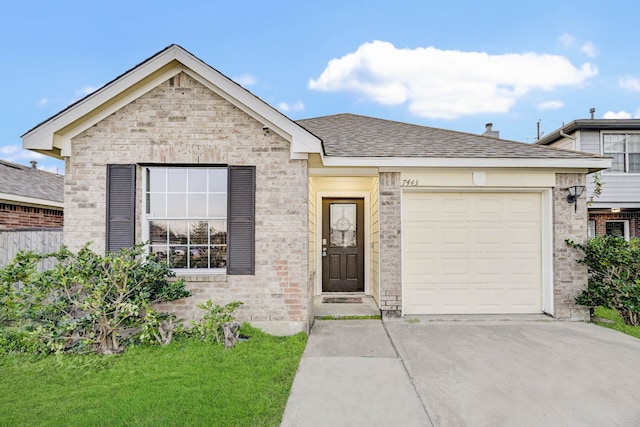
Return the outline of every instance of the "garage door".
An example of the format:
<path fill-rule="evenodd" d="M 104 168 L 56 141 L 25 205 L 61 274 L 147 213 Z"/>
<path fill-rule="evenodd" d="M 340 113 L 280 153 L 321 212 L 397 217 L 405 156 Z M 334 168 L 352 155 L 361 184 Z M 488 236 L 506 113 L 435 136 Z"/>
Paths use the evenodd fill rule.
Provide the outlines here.
<path fill-rule="evenodd" d="M 541 193 L 444 193 L 404 192 L 403 197 L 403 289 L 405 314 L 471 314 L 538 313 L 542 311 L 541 256 Z"/>

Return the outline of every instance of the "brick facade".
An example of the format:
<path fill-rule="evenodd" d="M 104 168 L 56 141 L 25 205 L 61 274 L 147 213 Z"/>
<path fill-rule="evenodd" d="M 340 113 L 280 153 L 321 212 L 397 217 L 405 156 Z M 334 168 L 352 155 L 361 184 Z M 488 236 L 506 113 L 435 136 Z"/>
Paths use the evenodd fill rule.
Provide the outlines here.
<path fill-rule="evenodd" d="M 380 248 L 379 252 L 386 262 L 380 262 L 380 308 L 386 315 L 399 316 L 402 310 L 402 282 L 401 261 L 402 257 L 401 224 L 401 174 L 396 172 L 381 172 L 379 176 L 379 206 Z"/>
<path fill-rule="evenodd" d="M 589 212 L 589 220 L 594 220 L 596 223 L 596 236 L 601 236 L 606 234 L 606 225 L 607 221 L 628 221 L 629 225 L 629 237 L 640 237 L 640 211 L 626 211 L 615 213 L 611 212 L 607 213 L 601 213 Z"/>
<path fill-rule="evenodd" d="M 0 230 L 12 230 L 36 228 L 59 228 L 63 226 L 63 213 L 62 209 L 54 209 L 5 203 L 0 203 Z"/>
<path fill-rule="evenodd" d="M 567 203 L 567 187 L 577 185 L 585 185 L 586 178 L 585 174 L 566 174 L 558 173 L 556 177 L 556 185 L 553 191 L 553 232 L 554 236 L 553 247 L 554 316 L 561 319 L 572 320 L 590 320 L 589 309 L 575 304 L 574 299 L 587 284 L 587 266 L 575 262 L 581 255 L 579 251 L 566 245 L 566 239 L 570 239 L 576 242 L 585 243 L 587 236 L 587 213 L 586 200 L 584 196 L 578 199 L 576 213 L 574 205 Z"/>
<path fill-rule="evenodd" d="M 162 308 L 171 310 L 184 319 L 195 319 L 203 314 L 195 305 L 210 299 L 221 305 L 238 299 L 245 304 L 237 310 L 238 321 L 249 321 L 274 333 L 292 333 L 308 329 L 311 308 L 308 292 L 308 177 L 306 160 L 290 160 L 289 143 L 273 132 L 266 136 L 262 129 L 263 125 L 186 74 L 181 73 L 165 82 L 79 135 L 72 140 L 72 156 L 67 158 L 65 168 L 65 243 L 75 250 L 89 240 L 93 242 L 92 248 L 99 252 L 104 251 L 105 235 L 105 198 L 106 164 L 121 163 L 255 165 L 256 169 L 256 274 L 251 276 L 233 276 L 201 273 L 184 276 L 193 297 L 165 304 Z M 136 241 L 142 240 L 142 182 L 145 168 L 137 166 Z"/>

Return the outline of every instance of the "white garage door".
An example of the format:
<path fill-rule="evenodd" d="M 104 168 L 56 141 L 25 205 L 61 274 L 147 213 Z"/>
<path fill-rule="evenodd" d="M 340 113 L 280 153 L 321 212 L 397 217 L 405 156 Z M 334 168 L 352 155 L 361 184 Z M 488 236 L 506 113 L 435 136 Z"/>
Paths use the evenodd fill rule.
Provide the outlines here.
<path fill-rule="evenodd" d="M 406 192 L 403 196 L 403 294 L 405 314 L 471 314 L 538 313 L 542 311 L 541 248 L 541 193 L 442 193 Z"/>

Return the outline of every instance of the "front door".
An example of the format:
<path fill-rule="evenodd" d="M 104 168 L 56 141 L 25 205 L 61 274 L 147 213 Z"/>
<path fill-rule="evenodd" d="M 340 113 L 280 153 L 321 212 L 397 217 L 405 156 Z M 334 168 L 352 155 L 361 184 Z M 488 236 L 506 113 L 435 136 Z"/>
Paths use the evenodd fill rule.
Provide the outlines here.
<path fill-rule="evenodd" d="M 324 198 L 322 204 L 323 231 L 322 240 L 322 292 L 364 292 L 364 199 L 340 199 Z"/>

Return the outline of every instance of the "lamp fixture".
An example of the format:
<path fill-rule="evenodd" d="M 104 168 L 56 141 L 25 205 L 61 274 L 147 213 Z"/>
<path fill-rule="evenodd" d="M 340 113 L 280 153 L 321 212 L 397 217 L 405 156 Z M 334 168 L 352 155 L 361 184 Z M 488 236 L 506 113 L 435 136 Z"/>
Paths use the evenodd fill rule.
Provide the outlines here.
<path fill-rule="evenodd" d="M 270 130 L 268 126 L 263 126 L 263 128 L 262 128 L 264 136 L 270 136 Z"/>
<path fill-rule="evenodd" d="M 618 213 L 622 210 L 619 208 L 614 207 L 612 208 L 611 209 L 611 213 Z"/>
<path fill-rule="evenodd" d="M 584 191 L 585 190 L 585 186 L 571 186 L 566 189 L 568 192 L 567 198 L 567 202 L 570 204 L 574 204 L 574 211 L 577 212 L 577 201 L 578 199 Z"/>

